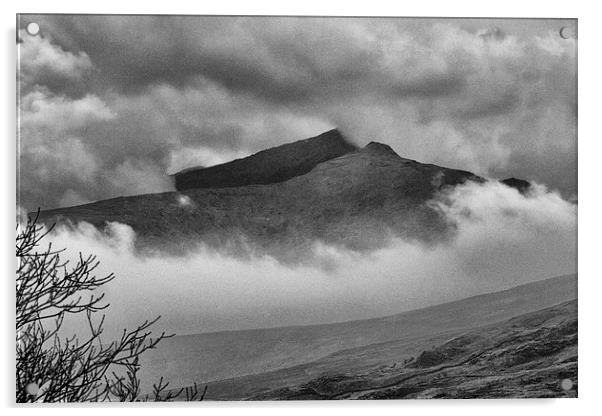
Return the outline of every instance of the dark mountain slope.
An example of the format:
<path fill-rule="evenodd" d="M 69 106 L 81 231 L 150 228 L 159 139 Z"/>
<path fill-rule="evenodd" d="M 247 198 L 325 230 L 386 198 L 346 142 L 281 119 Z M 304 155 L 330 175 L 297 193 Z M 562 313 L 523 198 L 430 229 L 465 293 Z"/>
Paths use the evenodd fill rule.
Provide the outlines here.
<path fill-rule="evenodd" d="M 211 247 L 222 248 L 227 247 L 232 253 L 248 252 L 249 248 L 287 260 L 295 260 L 308 253 L 309 249 L 316 240 L 357 250 L 371 249 L 386 243 L 392 235 L 429 242 L 438 241 L 453 231 L 435 208 L 426 203 L 443 187 L 458 184 L 468 180 L 482 180 L 471 173 L 418 162 L 400 157 L 387 145 L 371 143 L 362 149 L 320 163 L 304 175 L 294 177 L 286 181 L 264 185 L 203 189 L 115 198 L 85 205 L 41 212 L 43 222 L 86 221 L 101 228 L 109 220 L 131 225 L 139 237 L 138 247 L 173 251 L 186 250 L 194 243 L 202 242 Z"/>
<path fill-rule="evenodd" d="M 499 181 L 505 185 L 516 189 L 521 193 L 524 194 L 528 192 L 531 188 L 531 183 L 525 180 L 519 179 L 512 177 L 513 178 L 509 178 Z"/>
<path fill-rule="evenodd" d="M 259 152 L 248 157 L 211 167 L 186 169 L 174 175 L 176 189 L 180 191 L 193 188 L 212 188 L 235 187 L 256 184 L 267 184 L 285 181 L 293 177 L 303 175 L 320 163 L 356 150 L 355 146 L 347 141 L 338 130 L 334 129 L 311 138 L 290 143 Z"/>

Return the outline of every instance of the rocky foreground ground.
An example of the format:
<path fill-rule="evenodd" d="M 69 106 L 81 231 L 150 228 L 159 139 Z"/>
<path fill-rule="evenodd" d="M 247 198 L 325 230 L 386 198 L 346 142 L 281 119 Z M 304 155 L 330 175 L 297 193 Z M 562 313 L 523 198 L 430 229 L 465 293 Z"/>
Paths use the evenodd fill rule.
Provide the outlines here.
<path fill-rule="evenodd" d="M 461 335 L 440 344 L 404 362 L 393 362 L 375 371 L 359 374 L 332 374 L 323 376 L 300 385 L 265 392 L 248 398 L 258 400 L 382 399 L 469 398 L 536 398 L 577 397 L 577 301 L 573 300 L 556 306 L 520 316 L 499 324 L 490 325 Z"/>

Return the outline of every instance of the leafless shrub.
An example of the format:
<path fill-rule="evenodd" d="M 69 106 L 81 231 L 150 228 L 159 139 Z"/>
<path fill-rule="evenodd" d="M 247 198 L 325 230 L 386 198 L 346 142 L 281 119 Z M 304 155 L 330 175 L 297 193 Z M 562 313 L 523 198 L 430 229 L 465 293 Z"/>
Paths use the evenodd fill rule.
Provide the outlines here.
<path fill-rule="evenodd" d="M 120 337 L 108 343 L 102 341 L 104 314 L 98 319 L 93 319 L 110 304 L 103 302 L 104 294 L 99 292 L 100 288 L 115 278 L 113 274 L 98 278 L 93 272 L 100 265 L 93 254 L 85 257 L 80 253 L 78 262 L 71 267 L 59 257 L 63 250 L 54 250 L 50 242 L 46 249 L 40 250 L 41 242 L 51 231 L 37 224 L 38 215 L 17 226 L 16 248 L 17 264 L 16 279 L 16 402 L 73 402 L 92 401 L 203 400 L 206 388 L 200 396 L 197 386 L 171 391 L 167 390 L 168 384 L 161 380 L 153 386 L 153 394 L 141 397 L 139 371 L 141 354 L 150 349 L 155 348 L 160 341 L 173 335 L 162 333 L 157 337 L 153 337 L 149 329 L 160 317 L 144 322 L 132 330 L 124 329 Z M 88 324 L 87 334 L 67 337 L 61 333 L 64 318 L 69 315 L 83 316 Z"/>

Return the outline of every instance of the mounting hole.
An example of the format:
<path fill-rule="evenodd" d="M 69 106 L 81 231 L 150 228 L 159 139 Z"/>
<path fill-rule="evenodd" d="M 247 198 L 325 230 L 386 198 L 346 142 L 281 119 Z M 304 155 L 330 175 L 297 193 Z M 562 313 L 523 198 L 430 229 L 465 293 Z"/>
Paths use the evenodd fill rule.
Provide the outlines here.
<path fill-rule="evenodd" d="M 561 382 L 561 388 L 566 391 L 571 390 L 573 387 L 573 382 L 569 379 L 563 379 Z"/>
<path fill-rule="evenodd" d="M 29 35 L 34 36 L 38 35 L 40 31 L 40 27 L 37 23 L 33 22 L 31 22 L 26 26 L 26 30 Z"/>
<path fill-rule="evenodd" d="M 40 389 L 37 383 L 28 383 L 25 389 L 27 394 L 34 396 L 37 396 L 39 392 Z"/>

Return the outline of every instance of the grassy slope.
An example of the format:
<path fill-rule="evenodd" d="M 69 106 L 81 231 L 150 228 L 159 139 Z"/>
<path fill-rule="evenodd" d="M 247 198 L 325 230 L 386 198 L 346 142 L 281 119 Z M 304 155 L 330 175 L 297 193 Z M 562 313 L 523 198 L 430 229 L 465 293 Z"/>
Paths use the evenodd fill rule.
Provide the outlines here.
<path fill-rule="evenodd" d="M 548 308 L 516 317 L 507 321 L 473 330 L 453 338 L 419 354 L 409 363 L 393 360 L 378 368 L 360 372 L 345 370 L 321 376 L 295 386 L 271 390 L 250 397 L 254 399 L 384 399 L 417 398 L 515 398 L 577 397 L 577 301 L 573 300 Z M 574 386 L 565 390 L 560 383 L 568 378 Z"/>
<path fill-rule="evenodd" d="M 224 332 L 176 337 L 167 341 L 147 356 L 147 364 L 142 376 L 151 380 L 163 375 L 177 386 L 214 380 L 223 380 L 211 384 L 207 397 L 211 399 L 239 399 L 268 390 L 306 382 L 310 379 L 334 372 L 359 372 L 382 367 L 414 356 L 423 350 L 465 331 L 570 300 L 576 298 L 576 276 L 565 276 L 524 285 L 504 291 L 484 295 L 382 318 L 325 325 L 292 327 Z"/>

